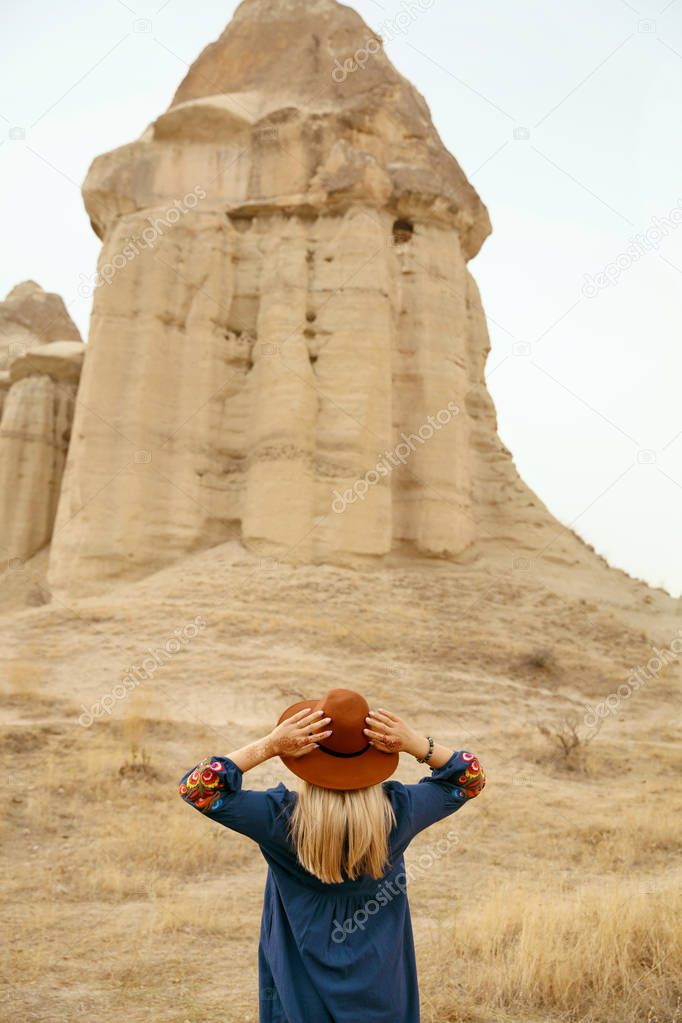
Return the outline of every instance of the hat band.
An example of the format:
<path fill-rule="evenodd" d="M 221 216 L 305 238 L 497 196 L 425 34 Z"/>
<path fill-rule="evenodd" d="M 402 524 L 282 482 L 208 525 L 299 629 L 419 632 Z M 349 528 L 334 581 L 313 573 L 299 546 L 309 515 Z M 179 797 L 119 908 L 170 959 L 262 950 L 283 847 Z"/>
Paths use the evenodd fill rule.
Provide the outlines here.
<path fill-rule="evenodd" d="M 318 749 L 323 752 L 329 755 L 340 758 L 352 758 L 357 757 L 365 753 L 370 748 L 370 744 L 368 742 L 362 749 L 355 752 L 348 753 L 337 751 L 318 743 Z"/>

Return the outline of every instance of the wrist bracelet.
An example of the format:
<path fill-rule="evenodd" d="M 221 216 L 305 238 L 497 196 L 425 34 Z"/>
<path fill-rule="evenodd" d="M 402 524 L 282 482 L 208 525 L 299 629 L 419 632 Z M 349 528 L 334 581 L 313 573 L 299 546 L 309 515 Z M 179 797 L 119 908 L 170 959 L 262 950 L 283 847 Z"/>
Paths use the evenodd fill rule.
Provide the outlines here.
<path fill-rule="evenodd" d="M 416 758 L 419 763 L 428 763 L 432 756 L 434 749 L 434 740 L 430 735 L 426 738 L 428 739 L 429 747 L 427 754 L 422 758 Z"/>

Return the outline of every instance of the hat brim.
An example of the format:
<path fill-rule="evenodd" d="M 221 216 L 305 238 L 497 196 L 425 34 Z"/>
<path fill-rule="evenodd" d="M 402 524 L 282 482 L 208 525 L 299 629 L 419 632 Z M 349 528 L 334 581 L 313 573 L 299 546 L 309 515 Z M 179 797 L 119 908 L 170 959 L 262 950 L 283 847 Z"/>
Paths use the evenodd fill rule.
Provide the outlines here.
<path fill-rule="evenodd" d="M 280 758 L 284 764 L 293 774 L 310 783 L 325 788 L 340 790 L 352 790 L 369 787 L 385 780 L 391 776 L 398 767 L 399 753 L 387 753 L 370 746 L 367 750 L 356 757 L 336 757 L 319 749 L 315 749 L 300 757 L 282 756 Z M 300 711 L 320 701 L 314 699 L 299 701 L 286 709 L 279 718 L 278 724 Z"/>

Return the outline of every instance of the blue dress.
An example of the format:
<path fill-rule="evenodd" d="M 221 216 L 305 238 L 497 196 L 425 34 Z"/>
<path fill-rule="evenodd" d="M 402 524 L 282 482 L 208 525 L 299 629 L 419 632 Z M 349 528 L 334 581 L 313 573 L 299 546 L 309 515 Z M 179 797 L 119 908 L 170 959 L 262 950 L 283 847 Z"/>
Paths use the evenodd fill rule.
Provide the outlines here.
<path fill-rule="evenodd" d="M 357 1023 L 365 1019 L 377 1023 L 419 1023 L 419 999 L 411 921 L 406 890 L 408 878 L 434 864 L 458 839 L 451 831 L 406 871 L 403 853 L 416 834 L 456 811 L 484 788 L 485 775 L 473 754 L 457 751 L 447 764 L 410 786 L 393 780 L 383 783 L 395 811 L 396 823 L 389 836 L 389 867 L 383 879 L 362 878 L 327 885 L 300 866 L 288 835 L 289 817 L 297 795 L 282 784 L 264 791 L 242 790 L 242 772 L 230 759 L 217 756 L 204 760 L 180 781 L 180 796 L 211 819 L 256 841 L 268 865 L 259 944 L 259 1003 L 261 1023 Z"/>

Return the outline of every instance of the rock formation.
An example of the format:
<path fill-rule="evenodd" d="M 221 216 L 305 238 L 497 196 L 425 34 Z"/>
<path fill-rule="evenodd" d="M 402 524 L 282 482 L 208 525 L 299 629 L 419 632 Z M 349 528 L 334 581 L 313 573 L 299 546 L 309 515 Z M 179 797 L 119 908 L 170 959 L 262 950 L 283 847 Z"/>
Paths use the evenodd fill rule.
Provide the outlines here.
<path fill-rule="evenodd" d="M 86 208 L 103 243 L 95 289 L 89 349 L 51 556 L 51 583 L 87 588 L 98 581 L 143 575 L 193 550 L 238 537 L 249 547 L 283 559 L 348 563 L 381 559 L 397 548 L 433 555 L 456 557 L 514 504 L 513 515 L 546 514 L 520 481 L 496 433 L 495 415 L 483 378 L 489 342 L 478 290 L 466 267 L 491 229 L 486 209 L 436 132 L 424 100 L 387 60 L 379 40 L 356 13 L 332 0 L 244 0 L 224 34 L 198 57 L 167 110 L 133 143 L 96 158 L 83 185 Z M 362 68 L 352 55 L 370 53 Z"/>
<path fill-rule="evenodd" d="M 57 294 L 45 292 L 39 285 L 32 281 L 26 281 L 14 287 L 0 304 L 0 373 L 6 373 L 12 360 L 23 355 L 32 348 L 58 340 L 81 341 L 80 332 L 69 315 L 62 299 Z"/>
<path fill-rule="evenodd" d="M 50 541 L 69 441 L 79 375 L 85 349 L 77 329 L 59 296 L 45 292 L 34 282 L 26 282 L 13 289 L 0 305 L 0 465 L 0 540 L 3 562 L 26 559 Z"/>

